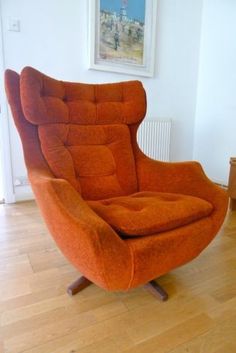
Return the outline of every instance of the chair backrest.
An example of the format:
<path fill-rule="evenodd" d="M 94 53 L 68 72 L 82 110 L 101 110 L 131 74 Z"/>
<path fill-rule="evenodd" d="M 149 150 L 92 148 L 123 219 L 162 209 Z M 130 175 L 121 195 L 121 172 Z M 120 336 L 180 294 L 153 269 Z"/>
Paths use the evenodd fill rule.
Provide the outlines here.
<path fill-rule="evenodd" d="M 95 200 L 124 195 L 138 191 L 134 154 L 130 132 L 131 127 L 140 123 L 145 116 L 146 108 L 145 92 L 140 81 L 132 81 L 110 84 L 86 84 L 58 81 L 49 77 L 30 67 L 25 67 L 20 76 L 20 99 L 25 119 L 37 128 L 38 136 L 40 142 L 42 153 L 52 172 L 56 177 L 65 179 L 79 191 L 84 199 Z"/>

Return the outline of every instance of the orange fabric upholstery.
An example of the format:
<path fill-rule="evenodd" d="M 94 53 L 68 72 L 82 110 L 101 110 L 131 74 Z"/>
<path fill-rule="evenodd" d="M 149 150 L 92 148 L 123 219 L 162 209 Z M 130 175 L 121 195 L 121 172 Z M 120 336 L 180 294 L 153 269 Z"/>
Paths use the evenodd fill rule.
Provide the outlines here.
<path fill-rule="evenodd" d="M 86 199 L 98 200 L 104 198 L 115 196 L 125 195 L 137 191 L 137 182 L 134 158 L 130 139 L 129 128 L 125 125 L 106 125 L 90 126 L 71 124 L 47 124 L 39 126 L 39 137 L 41 144 L 42 151 L 54 175 L 64 179 L 71 183 L 75 188 Z"/>
<path fill-rule="evenodd" d="M 193 259 L 207 246 L 217 233 L 224 219 L 228 203 L 228 199 L 225 192 L 210 181 L 205 175 L 200 165 L 196 162 L 166 163 L 151 160 L 140 151 L 136 139 L 137 129 L 146 112 L 146 96 L 141 83 L 137 81 L 110 84 L 92 85 L 57 81 L 31 68 L 25 68 L 20 75 L 8 69 L 5 76 L 6 92 L 16 125 L 22 141 L 29 178 L 44 219 L 52 235 L 65 256 L 89 279 L 98 285 L 109 290 L 125 290 L 145 283 Z M 135 217 L 134 207 L 142 207 L 143 217 Z M 121 238 L 120 231 L 127 233 L 140 236 Z M 112 204 L 105 206 L 104 202 L 112 202 Z M 126 211 L 122 211 L 121 202 Z M 171 197 L 174 201 L 166 201 Z"/>
<path fill-rule="evenodd" d="M 88 204 L 96 213 L 117 231 L 126 236 L 139 236 L 150 235 L 174 229 L 188 224 L 207 216 L 212 212 L 213 206 L 208 202 L 199 198 L 178 194 L 150 192 L 140 192 L 127 196 L 119 197 L 97 201 L 90 201 Z"/>
<path fill-rule="evenodd" d="M 143 119 L 146 110 L 145 101 L 145 94 L 142 85 L 139 81 L 130 81 L 121 83 L 97 85 L 93 84 L 83 84 L 64 82 L 55 80 L 46 76 L 32 68 L 27 67 L 22 71 L 20 79 L 21 83 L 21 99 L 23 104 L 22 108 L 26 119 L 33 124 L 64 123 L 87 125 L 116 124 L 121 123 L 130 125 L 138 122 Z"/>
<path fill-rule="evenodd" d="M 85 199 L 96 200 L 116 196 L 126 195 L 137 191 L 137 181 L 134 158 L 128 125 L 140 121 L 145 113 L 145 95 L 140 82 L 134 81 L 114 84 L 98 85 L 90 85 L 69 83 L 53 80 L 30 68 L 26 68 L 21 75 L 21 97 L 24 113 L 27 120 L 37 126 L 42 152 L 55 176 L 67 180 Z"/>

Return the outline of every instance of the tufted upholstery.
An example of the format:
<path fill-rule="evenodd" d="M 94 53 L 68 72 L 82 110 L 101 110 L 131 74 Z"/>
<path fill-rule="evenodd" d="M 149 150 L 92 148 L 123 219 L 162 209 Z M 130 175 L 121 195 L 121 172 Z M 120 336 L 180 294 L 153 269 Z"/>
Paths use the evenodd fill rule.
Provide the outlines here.
<path fill-rule="evenodd" d="M 226 193 L 207 178 L 198 162 L 166 163 L 152 160 L 142 153 L 137 144 L 136 135 L 138 127 L 145 114 L 146 108 L 145 93 L 141 83 L 137 81 L 96 85 L 57 81 L 29 67 L 24 69 L 20 75 L 10 70 L 6 71 L 6 92 L 13 116 L 23 144 L 25 160 L 30 180 L 36 199 L 50 232 L 65 255 L 88 279 L 102 287 L 111 290 L 124 290 L 141 285 L 193 259 L 207 246 L 217 233 L 225 217 L 228 201 Z"/>
<path fill-rule="evenodd" d="M 100 85 L 63 82 L 52 79 L 34 69 L 28 67 L 22 70 L 20 81 L 22 89 L 21 92 L 21 97 L 23 105 L 23 111 L 27 120 L 36 125 L 52 123 L 70 123 L 91 125 L 98 124 L 133 124 L 142 120 L 145 114 L 146 109 L 145 100 L 145 92 L 140 81 L 131 81 L 113 84 L 104 84 Z"/>
<path fill-rule="evenodd" d="M 39 136 L 43 153 L 56 177 L 60 177 L 70 182 L 81 195 L 86 199 L 98 199 L 115 196 L 125 195 L 137 191 L 137 181 L 134 160 L 128 127 L 124 125 L 92 125 L 88 126 L 84 125 L 68 124 L 48 124 L 39 126 Z"/>
<path fill-rule="evenodd" d="M 85 199 L 94 200 L 110 197 L 126 195 L 137 191 L 137 181 L 134 158 L 131 143 L 129 125 L 139 122 L 145 115 L 145 93 L 140 82 L 134 81 L 114 84 L 96 85 L 77 84 L 57 81 L 46 76 L 31 68 L 26 68 L 21 75 L 21 97 L 25 116 L 28 121 L 38 126 L 38 133 L 43 154 L 55 176 L 67 180 Z"/>
<path fill-rule="evenodd" d="M 202 199 L 185 195 L 164 193 L 150 192 L 139 192 L 128 196 L 120 197 L 97 201 L 90 201 L 89 204 L 93 210 L 123 236 L 145 236 L 163 232 L 183 226 L 198 220 L 209 215 L 212 211 L 213 207 L 210 203 Z"/>

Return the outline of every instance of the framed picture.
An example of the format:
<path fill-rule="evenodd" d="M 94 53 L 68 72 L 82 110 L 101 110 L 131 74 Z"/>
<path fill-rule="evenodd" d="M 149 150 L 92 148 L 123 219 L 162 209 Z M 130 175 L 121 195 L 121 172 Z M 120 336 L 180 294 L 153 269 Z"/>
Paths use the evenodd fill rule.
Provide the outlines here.
<path fill-rule="evenodd" d="M 90 51 L 89 49 L 90 61 L 90 68 L 98 70 L 115 72 L 140 76 L 152 77 L 154 74 L 156 27 L 157 5 L 157 0 L 89 0 L 89 14 L 90 20 L 89 39 Z"/>

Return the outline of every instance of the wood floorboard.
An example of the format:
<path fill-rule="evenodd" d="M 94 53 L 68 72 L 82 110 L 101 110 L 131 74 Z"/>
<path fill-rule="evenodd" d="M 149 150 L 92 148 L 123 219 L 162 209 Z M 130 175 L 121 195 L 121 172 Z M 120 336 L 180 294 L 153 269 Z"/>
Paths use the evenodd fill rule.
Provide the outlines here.
<path fill-rule="evenodd" d="M 227 219 L 220 233 L 205 251 L 194 261 L 161 277 L 158 281 L 165 288 L 169 295 L 168 302 L 160 302 L 142 287 L 123 293 L 110 293 L 92 285 L 72 298 L 66 294 L 66 287 L 79 276 L 78 271 L 64 258 L 46 229 L 35 203 L 31 201 L 12 205 L 0 205 L 0 353 L 145 353 L 236 353 L 236 212 L 229 212 Z"/>

